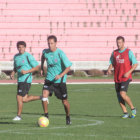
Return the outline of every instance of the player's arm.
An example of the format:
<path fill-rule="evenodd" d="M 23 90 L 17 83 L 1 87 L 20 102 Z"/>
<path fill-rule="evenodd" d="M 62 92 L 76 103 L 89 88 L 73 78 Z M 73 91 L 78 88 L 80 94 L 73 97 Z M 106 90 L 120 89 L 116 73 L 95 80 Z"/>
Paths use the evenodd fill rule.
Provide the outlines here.
<path fill-rule="evenodd" d="M 41 70 L 40 73 L 42 77 L 44 74 L 44 65 L 45 59 L 43 54 L 42 53 L 41 60 Z"/>
<path fill-rule="evenodd" d="M 125 72 L 124 77 L 127 77 L 125 78 L 129 77 L 130 74 L 135 70 L 138 65 L 138 63 L 136 59 L 136 58 L 131 50 L 129 50 L 129 60 L 130 60 L 132 64 L 132 68 L 126 73 Z"/>
<path fill-rule="evenodd" d="M 133 64 L 131 69 L 126 73 L 125 72 L 124 77 L 127 77 L 125 78 L 129 77 L 130 74 L 135 70 L 138 65 L 139 64 Z"/>
<path fill-rule="evenodd" d="M 62 61 L 65 67 L 65 69 L 61 74 L 57 75 L 56 74 L 55 80 L 59 80 L 58 79 L 63 77 L 63 76 L 69 72 L 70 68 L 72 65 L 72 64 L 69 60 L 65 53 L 63 52 L 62 51 L 60 58 L 61 56 L 61 61 Z"/>
<path fill-rule="evenodd" d="M 26 70 L 22 70 L 21 73 L 23 74 L 32 73 L 39 70 L 39 65 L 37 66 L 25 71 Z"/>
<path fill-rule="evenodd" d="M 70 68 L 71 67 L 67 67 L 61 74 L 56 76 L 55 79 L 55 80 L 59 80 L 58 79 L 63 77 L 63 76 L 69 72 Z"/>
<path fill-rule="evenodd" d="M 14 79 L 15 73 L 16 73 L 15 69 L 14 68 L 10 75 L 10 77 L 13 81 Z"/>
<path fill-rule="evenodd" d="M 32 73 L 36 71 L 39 71 L 39 64 L 38 63 L 33 56 L 29 54 L 28 57 L 29 62 L 28 62 L 31 67 L 31 69 L 27 70 L 22 70 L 21 73 L 23 74 Z"/>
<path fill-rule="evenodd" d="M 113 65 L 111 63 L 108 68 L 107 72 L 108 76 L 110 74 L 112 74 Z"/>
<path fill-rule="evenodd" d="M 15 60 L 14 62 L 14 66 L 13 70 L 10 75 L 10 77 L 13 81 L 15 76 L 16 71 L 15 64 Z"/>
<path fill-rule="evenodd" d="M 107 72 L 108 76 L 110 74 L 112 74 L 113 64 L 113 54 L 112 52 L 109 63 L 110 64 L 108 68 Z"/>

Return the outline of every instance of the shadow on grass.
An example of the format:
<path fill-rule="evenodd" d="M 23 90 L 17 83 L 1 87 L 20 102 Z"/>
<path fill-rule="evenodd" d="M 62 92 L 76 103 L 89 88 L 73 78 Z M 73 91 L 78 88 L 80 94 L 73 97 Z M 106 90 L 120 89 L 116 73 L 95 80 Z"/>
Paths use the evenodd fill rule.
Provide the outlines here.
<path fill-rule="evenodd" d="M 16 124 L 13 122 L 0 122 L 0 124 L 9 124 L 7 125 L 12 124 Z"/>
<path fill-rule="evenodd" d="M 78 117 L 91 117 L 92 118 L 97 117 L 101 117 L 105 118 L 108 117 L 106 118 L 110 117 L 110 118 L 114 117 L 115 118 L 116 117 L 117 118 L 120 116 L 110 115 L 88 115 L 84 114 L 86 115 L 82 114 L 72 114 L 69 116 Z M 35 113 L 24 112 L 24 113 L 21 114 L 32 115 L 38 115 L 36 116 L 40 115 L 40 116 L 45 114 Z M 54 114 L 56 113 L 52 114 L 52 113 L 48 115 L 55 116 L 64 116 L 65 118 L 65 114 Z"/>

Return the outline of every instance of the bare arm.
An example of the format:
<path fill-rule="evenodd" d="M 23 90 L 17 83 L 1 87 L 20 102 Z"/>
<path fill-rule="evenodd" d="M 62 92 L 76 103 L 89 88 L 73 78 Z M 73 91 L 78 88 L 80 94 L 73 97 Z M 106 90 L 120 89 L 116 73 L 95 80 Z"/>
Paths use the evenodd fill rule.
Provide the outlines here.
<path fill-rule="evenodd" d="M 59 80 L 58 79 L 63 77 L 63 76 L 69 72 L 70 68 L 71 67 L 67 67 L 61 74 L 56 76 L 55 79 L 55 80 Z"/>
<path fill-rule="evenodd" d="M 44 74 L 44 65 L 45 59 L 43 54 L 42 53 L 41 60 L 41 72 L 40 73 L 42 77 Z"/>
<path fill-rule="evenodd" d="M 138 65 L 139 64 L 134 64 L 130 70 L 126 73 L 125 72 L 124 77 L 127 77 L 125 78 L 129 77 L 130 74 L 135 70 Z"/>
<path fill-rule="evenodd" d="M 111 71 L 113 67 L 113 65 L 111 63 L 108 68 L 107 73 L 108 75 L 113 73 L 111 72 L 113 71 Z"/>
<path fill-rule="evenodd" d="M 32 73 L 39 70 L 39 65 L 35 67 L 34 67 L 31 69 L 24 71 L 26 70 L 22 70 L 21 73 L 23 74 Z"/>
<path fill-rule="evenodd" d="M 15 72 L 16 74 L 15 68 L 14 68 L 10 75 L 10 77 L 13 81 L 14 80 Z"/>

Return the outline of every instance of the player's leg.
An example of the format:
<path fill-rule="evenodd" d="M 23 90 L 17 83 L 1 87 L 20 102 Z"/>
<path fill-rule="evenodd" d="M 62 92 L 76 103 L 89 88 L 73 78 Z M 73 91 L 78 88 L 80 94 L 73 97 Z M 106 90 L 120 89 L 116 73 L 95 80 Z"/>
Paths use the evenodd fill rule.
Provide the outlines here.
<path fill-rule="evenodd" d="M 65 100 L 62 100 L 62 104 L 63 103 L 66 115 L 66 124 L 69 125 L 71 124 L 70 115 L 70 105 L 67 99 L 63 99 Z"/>
<path fill-rule="evenodd" d="M 44 115 L 48 118 L 49 117 L 48 110 L 49 99 L 47 98 L 49 97 L 50 93 L 53 93 L 51 92 L 50 91 L 52 87 L 52 83 L 53 84 L 51 81 L 47 80 L 46 79 L 43 86 L 42 95 L 42 104 L 44 112 Z"/>
<path fill-rule="evenodd" d="M 41 98 L 41 96 L 36 96 L 28 95 L 29 89 L 30 91 L 31 83 L 25 83 L 24 85 L 25 93 L 26 93 L 23 97 L 23 102 L 26 103 L 31 101 L 40 100 Z"/>
<path fill-rule="evenodd" d="M 13 120 L 20 120 L 23 107 L 23 97 L 19 95 L 17 95 L 17 117 Z M 19 117 L 19 118 L 18 119 L 18 117 Z"/>
<path fill-rule="evenodd" d="M 121 91 L 120 94 L 124 101 L 129 105 L 131 109 L 135 109 L 134 108 L 133 104 L 130 98 L 126 93 L 125 91 Z"/>
<path fill-rule="evenodd" d="M 62 104 L 64 105 L 64 109 L 65 109 L 66 116 L 70 116 L 70 105 L 67 99 L 63 99 L 65 100 L 62 100 Z"/>
<path fill-rule="evenodd" d="M 120 93 L 122 97 L 129 106 L 130 106 L 131 110 L 131 118 L 135 118 L 136 116 L 136 111 L 135 107 L 134 107 L 132 102 L 130 98 L 126 93 L 125 91 L 121 91 Z"/>
<path fill-rule="evenodd" d="M 127 111 L 126 107 L 125 102 L 121 96 L 119 91 L 118 93 L 117 91 L 117 95 L 118 101 L 119 102 L 121 109 L 122 107 L 123 112 L 126 113 Z"/>
<path fill-rule="evenodd" d="M 121 97 L 120 92 L 121 87 L 121 83 L 115 83 L 115 87 L 117 95 L 118 101 L 120 105 L 120 106 L 122 109 L 123 113 L 122 118 L 128 118 L 129 116 L 128 111 L 127 113 L 127 108 L 126 108 L 124 99 Z"/>
<path fill-rule="evenodd" d="M 59 84 L 54 84 L 54 88 L 55 94 L 56 95 L 58 99 L 62 100 L 62 103 L 64 106 L 65 111 L 66 115 L 66 123 L 67 125 L 71 124 L 70 115 L 70 105 L 67 98 L 68 98 L 67 93 L 67 88 L 66 83 L 61 83 Z"/>
<path fill-rule="evenodd" d="M 120 94 L 123 99 L 130 107 L 132 111 L 131 118 L 134 118 L 136 115 L 136 110 L 130 98 L 127 94 L 128 87 L 130 82 L 130 80 L 129 80 L 125 82 L 122 82 L 121 87 L 121 89 Z"/>
<path fill-rule="evenodd" d="M 42 95 L 42 103 L 44 111 L 44 115 L 48 118 L 48 106 L 49 102 L 48 98 L 49 94 L 49 90 L 43 90 Z"/>
<path fill-rule="evenodd" d="M 17 90 L 17 97 L 16 95 L 17 103 L 17 116 L 13 118 L 14 121 L 18 121 L 21 120 L 21 116 L 23 105 L 23 95 L 24 97 L 26 93 L 25 92 L 27 91 L 25 91 L 23 83 L 18 83 Z"/>
<path fill-rule="evenodd" d="M 43 97 L 41 96 L 34 96 L 26 94 L 23 98 L 23 102 L 26 103 L 32 101 L 39 100 Z"/>
<path fill-rule="evenodd" d="M 62 102 L 62 103 L 64 106 L 65 111 L 66 115 L 66 124 L 69 125 L 71 124 L 70 115 L 70 105 L 67 99 L 63 99 Z"/>

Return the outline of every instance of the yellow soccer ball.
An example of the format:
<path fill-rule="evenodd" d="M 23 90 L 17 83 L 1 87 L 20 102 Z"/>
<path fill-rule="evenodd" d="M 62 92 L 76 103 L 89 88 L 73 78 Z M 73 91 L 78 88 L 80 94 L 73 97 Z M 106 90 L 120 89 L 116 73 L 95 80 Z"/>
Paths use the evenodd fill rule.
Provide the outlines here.
<path fill-rule="evenodd" d="M 49 121 L 48 118 L 47 118 L 43 116 L 41 116 L 38 120 L 38 125 L 41 127 L 47 127 L 49 125 Z"/>

